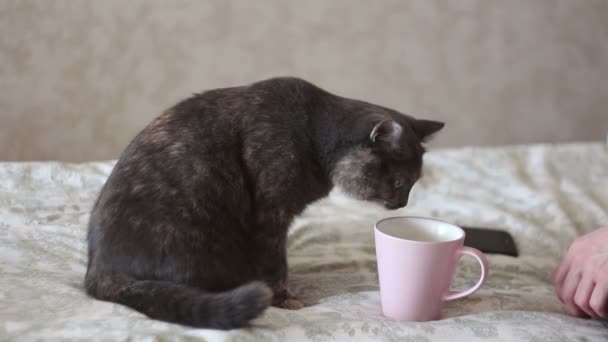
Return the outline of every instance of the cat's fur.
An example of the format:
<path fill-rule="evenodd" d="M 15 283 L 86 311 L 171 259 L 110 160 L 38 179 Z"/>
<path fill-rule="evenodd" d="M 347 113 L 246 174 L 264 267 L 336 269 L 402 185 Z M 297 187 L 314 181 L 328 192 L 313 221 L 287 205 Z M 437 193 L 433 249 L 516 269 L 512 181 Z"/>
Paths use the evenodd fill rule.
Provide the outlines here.
<path fill-rule="evenodd" d="M 327 195 L 333 186 L 339 186 L 357 198 L 380 202 L 392 209 L 406 205 L 410 190 L 420 175 L 423 152 L 422 140 L 444 127 L 442 123 L 415 119 L 392 110 L 364 102 L 333 95 L 305 81 L 294 78 L 274 78 L 246 86 L 211 90 L 182 101 L 154 120 L 128 145 L 101 191 L 92 211 L 88 234 L 89 260 L 85 283 L 87 293 L 98 299 L 123 304 L 156 319 L 193 326 L 226 329 L 244 326 L 271 305 L 294 309 L 303 306 L 287 289 L 286 235 L 292 219 L 310 203 Z"/>

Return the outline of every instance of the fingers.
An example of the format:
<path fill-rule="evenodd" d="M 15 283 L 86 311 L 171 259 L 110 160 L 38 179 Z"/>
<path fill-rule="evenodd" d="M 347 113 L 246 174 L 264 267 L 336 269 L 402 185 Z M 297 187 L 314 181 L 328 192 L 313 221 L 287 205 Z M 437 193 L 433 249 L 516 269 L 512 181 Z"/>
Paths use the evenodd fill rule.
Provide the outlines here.
<path fill-rule="evenodd" d="M 562 286 L 566 276 L 567 275 L 571 265 L 570 261 L 564 257 L 558 266 L 553 273 L 552 277 L 555 285 L 556 290 L 559 294 L 561 292 Z"/>
<path fill-rule="evenodd" d="M 574 296 L 574 304 L 587 315 L 591 317 L 598 317 L 594 310 L 590 306 L 590 299 L 594 290 L 595 284 L 591 274 L 585 274 L 579 283 Z"/>
<path fill-rule="evenodd" d="M 585 317 L 586 313 L 579 308 L 574 301 L 574 297 L 581 279 L 581 273 L 577 271 L 571 270 L 566 276 L 560 291 L 558 293 L 559 297 L 566 306 L 570 314 L 577 317 Z"/>
<path fill-rule="evenodd" d="M 608 289 L 607 284 L 602 283 L 598 283 L 595 287 L 589 301 L 589 305 L 590 307 L 596 315 L 596 317 L 604 317 L 602 318 L 608 317 Z"/>

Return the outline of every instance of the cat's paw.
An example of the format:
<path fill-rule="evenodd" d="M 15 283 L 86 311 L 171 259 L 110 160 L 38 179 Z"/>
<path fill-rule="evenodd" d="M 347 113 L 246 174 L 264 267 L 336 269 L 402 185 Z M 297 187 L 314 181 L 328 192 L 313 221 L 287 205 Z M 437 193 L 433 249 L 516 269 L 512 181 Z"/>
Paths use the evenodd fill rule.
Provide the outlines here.
<path fill-rule="evenodd" d="M 291 310 L 298 310 L 304 307 L 304 303 L 301 301 L 295 298 L 287 298 L 282 301 L 276 304 L 275 306 L 281 308 Z"/>
<path fill-rule="evenodd" d="M 292 310 L 296 310 L 300 309 L 304 307 L 304 303 L 296 298 L 295 294 L 287 288 L 282 288 L 282 289 L 274 291 L 274 296 L 272 305 L 279 308 L 287 309 Z"/>

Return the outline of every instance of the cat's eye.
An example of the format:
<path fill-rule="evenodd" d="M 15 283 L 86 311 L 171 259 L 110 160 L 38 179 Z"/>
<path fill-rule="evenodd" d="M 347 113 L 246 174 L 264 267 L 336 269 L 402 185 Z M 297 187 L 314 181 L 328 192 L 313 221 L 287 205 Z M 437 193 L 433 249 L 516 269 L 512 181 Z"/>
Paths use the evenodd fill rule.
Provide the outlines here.
<path fill-rule="evenodd" d="M 403 184 L 402 180 L 399 179 L 395 181 L 394 184 L 394 188 L 397 189 L 402 187 L 403 185 Z"/>

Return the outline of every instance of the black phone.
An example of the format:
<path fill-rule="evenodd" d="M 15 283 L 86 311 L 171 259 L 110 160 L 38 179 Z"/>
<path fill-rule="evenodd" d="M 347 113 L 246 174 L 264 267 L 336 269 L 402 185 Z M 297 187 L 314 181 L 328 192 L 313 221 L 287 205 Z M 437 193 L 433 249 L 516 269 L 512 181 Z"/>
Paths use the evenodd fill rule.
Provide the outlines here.
<path fill-rule="evenodd" d="M 518 255 L 518 251 L 513 238 L 508 232 L 502 230 L 476 227 L 470 227 L 464 226 L 462 227 L 466 234 L 464 245 L 470 247 L 475 248 L 487 254 L 502 254 L 517 257 Z"/>

